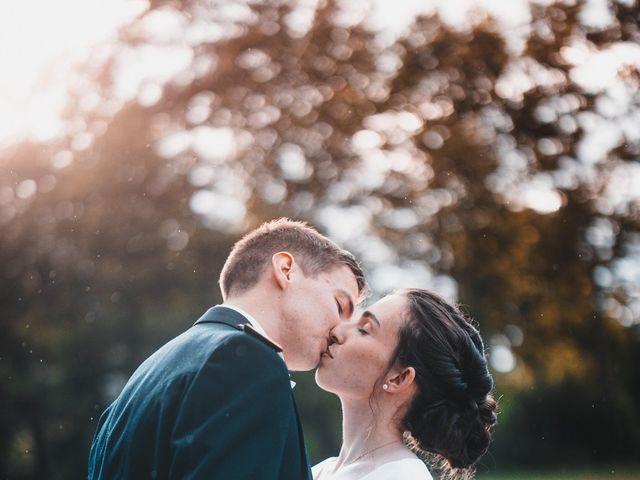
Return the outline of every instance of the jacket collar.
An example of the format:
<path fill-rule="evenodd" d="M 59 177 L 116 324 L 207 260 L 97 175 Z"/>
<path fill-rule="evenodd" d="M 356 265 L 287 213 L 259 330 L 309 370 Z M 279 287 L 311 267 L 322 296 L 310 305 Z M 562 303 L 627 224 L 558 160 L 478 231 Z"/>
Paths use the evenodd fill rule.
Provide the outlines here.
<path fill-rule="evenodd" d="M 215 323 L 227 325 L 256 337 L 274 349 L 277 354 L 285 361 L 282 348 L 277 344 L 254 329 L 248 319 L 236 310 L 222 305 L 218 305 L 208 309 L 193 325 L 208 323 Z M 296 383 L 290 379 L 291 388 L 293 389 Z"/>
<path fill-rule="evenodd" d="M 194 324 L 195 325 L 206 323 L 221 323 L 230 326 L 239 330 L 243 330 L 242 325 L 248 323 L 248 319 L 235 310 L 219 305 L 214 307 L 209 308 Z"/>

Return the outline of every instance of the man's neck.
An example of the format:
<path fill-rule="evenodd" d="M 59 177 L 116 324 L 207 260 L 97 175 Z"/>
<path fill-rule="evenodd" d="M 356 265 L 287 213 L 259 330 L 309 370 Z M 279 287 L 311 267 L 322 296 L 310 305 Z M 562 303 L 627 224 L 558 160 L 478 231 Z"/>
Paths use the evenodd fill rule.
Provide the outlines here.
<path fill-rule="evenodd" d="M 257 298 L 250 298 L 248 296 L 239 296 L 228 298 L 221 305 L 235 307 L 249 315 L 256 321 L 265 332 L 267 337 L 279 344 L 282 345 L 280 337 L 280 331 L 276 316 L 271 313 L 264 306 L 266 303 Z"/>

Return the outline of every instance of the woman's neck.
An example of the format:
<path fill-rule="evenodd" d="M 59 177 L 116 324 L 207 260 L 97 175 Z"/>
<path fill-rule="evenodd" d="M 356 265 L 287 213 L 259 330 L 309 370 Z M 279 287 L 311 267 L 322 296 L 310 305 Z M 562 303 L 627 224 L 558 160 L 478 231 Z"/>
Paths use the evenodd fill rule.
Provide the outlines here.
<path fill-rule="evenodd" d="M 336 468 L 347 466 L 359 460 L 368 460 L 389 449 L 402 446 L 402 434 L 396 426 L 393 416 L 397 410 L 395 406 L 371 403 L 366 399 L 341 399 L 343 415 L 343 444 L 336 464 Z"/>

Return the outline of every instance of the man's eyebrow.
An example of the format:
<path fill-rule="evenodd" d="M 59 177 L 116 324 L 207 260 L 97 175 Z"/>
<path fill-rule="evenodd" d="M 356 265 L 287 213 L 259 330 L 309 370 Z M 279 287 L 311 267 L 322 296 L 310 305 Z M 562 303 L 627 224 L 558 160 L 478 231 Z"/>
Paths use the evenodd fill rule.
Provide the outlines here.
<path fill-rule="evenodd" d="M 378 326 L 379 327 L 381 326 L 380 322 L 374 314 L 368 310 L 365 310 L 362 314 L 363 317 L 366 317 L 374 321 Z"/>
<path fill-rule="evenodd" d="M 345 291 L 346 290 L 340 289 L 338 293 L 339 293 L 344 297 L 347 299 L 347 310 L 349 314 L 348 317 L 349 317 L 353 314 L 354 310 L 354 305 L 350 295 Z"/>

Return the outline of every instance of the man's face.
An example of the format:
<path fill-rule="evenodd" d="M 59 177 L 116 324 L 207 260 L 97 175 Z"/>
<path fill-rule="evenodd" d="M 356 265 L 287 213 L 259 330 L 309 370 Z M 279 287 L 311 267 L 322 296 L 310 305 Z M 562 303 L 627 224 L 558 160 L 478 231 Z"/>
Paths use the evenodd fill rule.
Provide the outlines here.
<path fill-rule="evenodd" d="M 357 282 L 353 273 L 347 266 L 341 266 L 308 278 L 299 267 L 292 274 L 292 283 L 283 306 L 284 324 L 282 330 L 282 338 L 285 345 L 285 359 L 290 370 L 299 371 L 311 370 L 318 365 L 321 355 L 326 349 L 330 331 L 342 321 L 350 319 L 359 296 Z"/>

